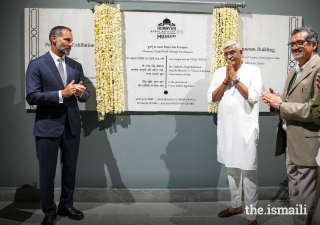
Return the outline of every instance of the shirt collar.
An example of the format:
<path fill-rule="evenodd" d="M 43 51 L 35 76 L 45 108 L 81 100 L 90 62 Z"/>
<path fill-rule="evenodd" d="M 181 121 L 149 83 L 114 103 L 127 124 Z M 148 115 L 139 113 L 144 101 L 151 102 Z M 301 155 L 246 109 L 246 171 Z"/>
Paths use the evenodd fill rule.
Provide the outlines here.
<path fill-rule="evenodd" d="M 310 60 L 301 67 L 300 67 L 298 63 L 296 65 L 296 71 L 298 71 L 302 72 L 304 68 L 317 54 L 315 54 Z"/>
<path fill-rule="evenodd" d="M 49 51 L 54 61 L 56 61 L 60 58 L 64 59 L 63 60 L 64 62 L 65 58 L 65 55 L 64 55 L 61 57 L 60 57 L 55 54 L 50 50 L 51 51 Z"/>

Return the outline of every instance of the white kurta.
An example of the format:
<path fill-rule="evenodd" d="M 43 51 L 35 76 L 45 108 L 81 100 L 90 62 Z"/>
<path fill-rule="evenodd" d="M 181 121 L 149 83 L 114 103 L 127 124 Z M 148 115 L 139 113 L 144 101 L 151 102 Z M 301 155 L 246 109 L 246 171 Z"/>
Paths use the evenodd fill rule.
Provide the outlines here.
<path fill-rule="evenodd" d="M 218 103 L 217 141 L 218 143 L 217 149 L 218 161 L 227 167 L 234 168 L 239 168 L 245 170 L 253 170 L 257 168 L 257 151 L 259 136 L 259 127 L 258 123 L 259 113 L 259 100 L 262 88 L 262 83 L 260 71 L 258 67 L 243 63 L 241 67 L 236 73 L 237 77 L 249 90 L 249 96 L 248 101 L 244 98 L 233 84 L 229 82 L 222 98 Z M 212 104 L 212 92 L 218 88 L 222 83 L 226 76 L 226 67 L 224 67 L 219 69 L 214 73 L 211 85 L 208 91 L 208 102 Z"/>

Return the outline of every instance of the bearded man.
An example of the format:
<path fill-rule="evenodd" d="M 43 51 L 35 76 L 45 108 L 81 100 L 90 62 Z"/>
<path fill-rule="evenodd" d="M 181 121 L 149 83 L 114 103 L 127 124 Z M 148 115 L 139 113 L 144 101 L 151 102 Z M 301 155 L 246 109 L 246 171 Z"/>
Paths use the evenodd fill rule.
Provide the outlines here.
<path fill-rule="evenodd" d="M 41 225 L 54 224 L 57 215 L 66 216 L 74 220 L 80 220 L 84 218 L 84 214 L 73 207 L 73 196 L 75 185 L 76 164 L 79 150 L 81 126 L 80 115 L 77 101 L 82 102 L 86 102 L 89 97 L 89 93 L 86 89 L 85 79 L 81 64 L 67 57 L 71 50 L 73 38 L 70 28 L 62 26 L 56 26 L 50 31 L 49 38 L 51 45 L 51 50 L 44 55 L 34 60 L 29 63 L 26 74 L 26 99 L 29 104 L 37 106 L 35 122 L 33 133 L 35 137 L 37 157 L 39 162 L 40 182 L 40 187 L 42 203 L 42 210 L 45 215 Z M 54 201 L 54 180 L 55 176 L 58 152 L 59 148 L 61 149 L 61 160 L 62 166 L 60 203 L 57 212 L 57 207 Z"/>

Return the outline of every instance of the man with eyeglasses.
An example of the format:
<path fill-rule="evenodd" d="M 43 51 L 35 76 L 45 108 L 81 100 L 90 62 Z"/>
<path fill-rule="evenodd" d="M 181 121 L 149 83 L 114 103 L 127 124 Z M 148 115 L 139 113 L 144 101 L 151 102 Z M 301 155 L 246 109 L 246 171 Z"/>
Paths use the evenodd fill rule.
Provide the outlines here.
<path fill-rule="evenodd" d="M 220 212 L 218 217 L 229 217 L 243 212 L 242 205 L 242 182 L 244 189 L 244 195 L 246 210 L 256 208 L 258 200 L 257 156 L 257 151 L 259 132 L 258 118 L 259 112 L 259 98 L 262 88 L 262 84 L 260 71 L 258 67 L 244 63 L 241 58 L 243 53 L 240 43 L 238 41 L 230 40 L 225 43 L 222 47 L 227 65 L 219 69 L 214 73 L 210 87 L 207 94 L 209 104 L 218 102 L 218 113 L 217 134 L 218 144 L 217 149 L 218 161 L 226 166 L 228 170 L 228 178 L 231 194 L 231 207 Z M 257 225 L 256 215 L 252 214 L 247 214 L 248 224 L 253 225 Z"/>
<path fill-rule="evenodd" d="M 317 171 L 316 157 L 318 152 L 320 132 L 318 126 L 314 124 L 310 109 L 318 93 L 316 78 L 320 71 L 320 58 L 317 53 L 319 40 L 316 32 L 310 27 L 296 28 L 292 33 L 291 42 L 288 44 L 291 48 L 291 52 L 294 58 L 298 63 L 295 68 L 291 69 L 289 73 L 281 95 L 275 93 L 272 88 L 269 88 L 270 92 L 262 92 L 261 99 L 270 106 L 270 111 L 275 114 L 279 114 L 275 154 L 277 156 L 286 153 L 286 165 L 289 182 L 290 207 L 296 207 L 301 205 L 306 208 L 307 214 L 293 215 L 293 220 L 296 225 L 309 224 L 319 224 L 319 218 L 320 212 L 315 212 L 318 201 L 316 194 L 315 186 Z"/>

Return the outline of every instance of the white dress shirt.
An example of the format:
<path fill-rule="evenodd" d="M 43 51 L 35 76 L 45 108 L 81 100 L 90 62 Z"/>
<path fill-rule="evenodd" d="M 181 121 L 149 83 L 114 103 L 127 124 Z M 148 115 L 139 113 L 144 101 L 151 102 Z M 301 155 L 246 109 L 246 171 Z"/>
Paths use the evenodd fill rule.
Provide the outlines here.
<path fill-rule="evenodd" d="M 62 61 L 62 65 L 64 70 L 65 78 L 66 79 L 65 82 L 67 86 L 66 80 L 67 82 L 67 74 L 65 60 L 65 55 L 64 55 L 61 57 L 60 57 L 55 54 L 50 50 L 49 52 L 51 55 L 56 65 L 58 70 L 60 69 L 58 68 L 59 62 L 59 58 L 60 58 L 64 59 Z M 59 90 L 59 103 L 63 103 L 63 100 L 61 92 L 63 90 Z"/>

